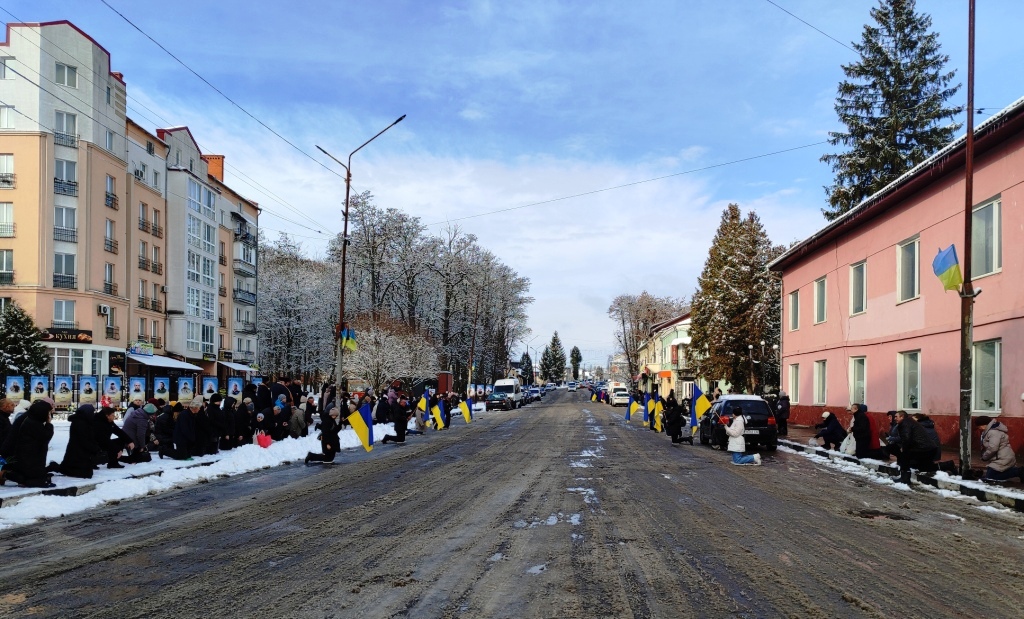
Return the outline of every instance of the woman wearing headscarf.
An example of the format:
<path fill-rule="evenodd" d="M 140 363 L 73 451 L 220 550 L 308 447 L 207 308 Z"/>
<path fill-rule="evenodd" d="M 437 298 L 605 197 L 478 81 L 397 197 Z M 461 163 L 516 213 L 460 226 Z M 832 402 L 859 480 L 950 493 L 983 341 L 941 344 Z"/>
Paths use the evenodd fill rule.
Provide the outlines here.
<path fill-rule="evenodd" d="M 10 459 L 2 471 L 3 475 L 0 480 L 8 479 L 26 487 L 37 487 L 46 488 L 56 486 L 50 480 L 50 472 L 58 470 L 59 466 L 55 463 L 48 467 L 46 461 L 48 446 L 54 432 L 50 417 L 54 406 L 48 401 L 41 399 L 31 405 L 25 415 L 25 419 L 17 429 L 14 437 L 14 448 Z"/>
<path fill-rule="evenodd" d="M 99 451 L 99 446 L 97 442 L 94 428 L 95 407 L 89 403 L 80 406 L 69 418 L 70 423 L 69 438 L 64 457 L 58 471 L 65 476 L 80 478 L 91 479 L 94 472 L 96 455 Z"/>

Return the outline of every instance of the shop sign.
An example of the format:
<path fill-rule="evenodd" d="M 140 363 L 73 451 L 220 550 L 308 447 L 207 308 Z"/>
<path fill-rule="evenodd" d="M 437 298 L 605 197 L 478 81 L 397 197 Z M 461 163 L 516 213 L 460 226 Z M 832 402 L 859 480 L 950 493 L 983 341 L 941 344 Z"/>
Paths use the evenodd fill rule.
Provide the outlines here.
<path fill-rule="evenodd" d="M 40 340 L 51 342 L 78 343 L 87 344 L 93 342 L 92 330 L 83 330 L 63 328 L 49 328 L 40 331 Z"/>

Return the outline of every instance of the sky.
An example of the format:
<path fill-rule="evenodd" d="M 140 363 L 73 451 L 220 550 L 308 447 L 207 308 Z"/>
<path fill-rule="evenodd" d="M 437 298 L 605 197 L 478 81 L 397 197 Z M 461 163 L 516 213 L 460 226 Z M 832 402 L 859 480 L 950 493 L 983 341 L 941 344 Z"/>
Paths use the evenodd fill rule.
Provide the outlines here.
<path fill-rule="evenodd" d="M 531 282 L 530 334 L 513 346 L 514 355 L 548 342 L 556 329 L 567 351 L 577 345 L 586 364 L 603 364 L 616 347 L 607 307 L 619 293 L 691 297 L 725 205 L 734 202 L 758 213 L 773 242 L 785 244 L 805 238 L 826 224 L 821 212 L 832 173 L 819 157 L 837 150 L 825 143 L 829 131 L 840 130 L 833 107 L 842 64 L 857 59 L 849 44 L 858 40 L 877 0 L 712 0 L 611 2 L 555 1 L 308 1 L 285 5 L 257 0 L 181 1 L 169 5 L 118 0 L 0 0 L 0 20 L 11 22 L 71 21 L 105 47 L 128 86 L 129 116 L 146 128 L 188 125 L 205 153 L 226 155 L 226 184 L 263 206 L 260 225 L 269 238 L 291 233 L 311 256 L 324 254 L 328 238 L 341 230 L 344 185 L 341 168 L 317 150 L 317 144 L 341 159 L 402 115 L 407 117 L 352 157 L 353 191 L 371 191 L 378 206 L 398 208 L 422 219 L 431 232 L 456 224 Z M 977 13 L 975 102 L 981 121 L 1021 96 L 1023 1 L 980 0 Z M 959 83 L 967 83 L 967 2 L 959 0 L 919 1 L 918 10 L 928 12 Z M 952 103 L 966 102 L 966 86 Z"/>

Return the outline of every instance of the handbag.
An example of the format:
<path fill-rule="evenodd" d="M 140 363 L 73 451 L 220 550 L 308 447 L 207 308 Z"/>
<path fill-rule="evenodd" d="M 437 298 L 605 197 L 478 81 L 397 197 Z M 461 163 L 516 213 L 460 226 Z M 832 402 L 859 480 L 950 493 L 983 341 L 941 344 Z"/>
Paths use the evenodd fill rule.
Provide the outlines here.
<path fill-rule="evenodd" d="M 268 448 L 273 442 L 272 438 L 268 435 L 261 431 L 257 434 L 256 441 L 259 446 L 263 448 Z"/>

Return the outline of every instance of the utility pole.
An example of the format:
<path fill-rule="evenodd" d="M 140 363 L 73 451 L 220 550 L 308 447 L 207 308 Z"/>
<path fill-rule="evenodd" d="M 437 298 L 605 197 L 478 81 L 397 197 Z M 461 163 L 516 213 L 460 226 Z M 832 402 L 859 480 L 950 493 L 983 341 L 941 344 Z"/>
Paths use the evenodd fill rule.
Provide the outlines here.
<path fill-rule="evenodd" d="M 960 404 L 959 419 L 960 441 L 961 475 L 965 478 L 969 475 L 971 467 L 971 444 L 972 438 L 971 419 L 973 379 L 972 354 L 973 342 L 973 310 L 974 300 L 978 293 L 974 291 L 971 278 L 973 206 L 974 140 L 974 60 L 975 38 L 975 0 L 969 0 L 969 16 L 966 137 L 965 146 L 965 187 L 963 282 L 961 294 L 960 371 Z"/>

